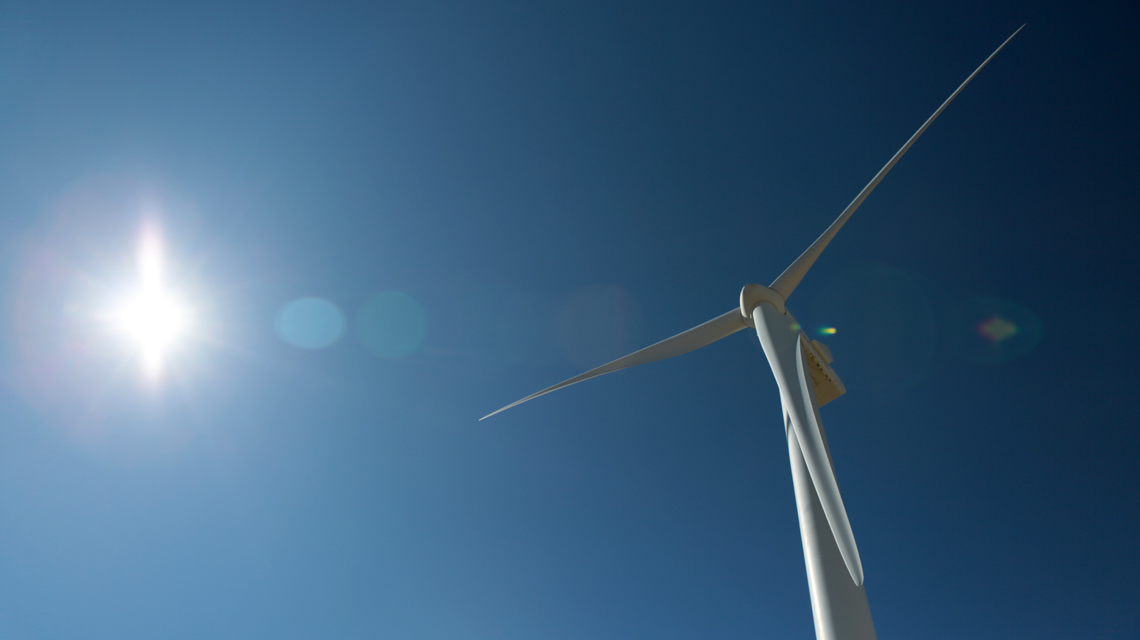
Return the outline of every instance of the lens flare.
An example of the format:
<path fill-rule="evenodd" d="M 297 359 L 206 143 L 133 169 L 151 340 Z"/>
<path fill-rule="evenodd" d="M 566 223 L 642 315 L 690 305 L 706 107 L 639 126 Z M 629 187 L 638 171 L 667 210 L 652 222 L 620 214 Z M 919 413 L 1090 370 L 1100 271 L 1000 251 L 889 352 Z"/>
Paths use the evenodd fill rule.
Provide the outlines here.
<path fill-rule="evenodd" d="M 993 316 L 978 323 L 976 327 L 976 331 L 979 335 L 988 340 L 992 343 L 997 344 L 1016 335 L 1020 332 L 1020 328 L 1011 321 L 1000 316 Z"/>
<path fill-rule="evenodd" d="M 818 331 L 820 335 L 834 335 L 837 333 L 837 329 L 834 327 L 827 326 L 821 327 Z"/>
<path fill-rule="evenodd" d="M 1034 312 L 1023 305 L 1009 300 L 993 297 L 962 300 L 951 319 L 952 355 L 970 361 L 995 364 L 1006 362 L 1026 355 L 1039 344 L 1044 334 L 1042 321 Z"/>
<path fill-rule="evenodd" d="M 330 301 L 314 297 L 293 299 L 283 306 L 275 316 L 274 327 L 279 337 L 287 343 L 295 347 L 305 349 L 320 349 L 331 345 L 341 338 L 346 328 L 346 322 L 343 312 Z"/>
<path fill-rule="evenodd" d="M 141 243 L 138 257 L 139 285 L 137 291 L 118 306 L 112 316 L 119 331 L 138 352 L 143 370 L 150 378 L 156 378 L 161 374 L 166 357 L 189 328 L 189 314 L 185 306 L 176 295 L 166 290 L 163 277 L 163 253 L 161 244 L 155 234 L 145 234 Z"/>
<path fill-rule="evenodd" d="M 410 355 L 419 349 L 427 333 L 427 316 L 422 306 L 413 297 L 398 291 L 385 291 L 372 296 L 358 313 L 356 319 L 356 328 L 358 336 L 365 347 L 375 355 L 385 358 L 400 358 Z"/>

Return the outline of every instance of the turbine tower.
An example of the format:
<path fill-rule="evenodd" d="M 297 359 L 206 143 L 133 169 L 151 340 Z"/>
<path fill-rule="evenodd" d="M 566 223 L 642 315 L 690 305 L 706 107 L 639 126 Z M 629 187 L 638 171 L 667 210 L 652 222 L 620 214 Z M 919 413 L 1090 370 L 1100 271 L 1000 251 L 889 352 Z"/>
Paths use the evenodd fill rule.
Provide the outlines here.
<path fill-rule="evenodd" d="M 863 567 L 838 486 L 818 408 L 845 393 L 844 385 L 831 367 L 832 357 L 827 347 L 807 337 L 784 304 L 833 237 L 903 155 L 964 88 L 1023 27 L 1007 38 L 942 104 L 880 170 L 830 226 L 768 287 L 750 283 L 742 288 L 738 307 L 692 329 L 537 392 L 485 416 L 482 420 L 537 397 L 597 376 L 693 351 L 746 328 L 754 328 L 779 386 L 817 640 L 874 640 L 876 636 L 863 584 Z"/>

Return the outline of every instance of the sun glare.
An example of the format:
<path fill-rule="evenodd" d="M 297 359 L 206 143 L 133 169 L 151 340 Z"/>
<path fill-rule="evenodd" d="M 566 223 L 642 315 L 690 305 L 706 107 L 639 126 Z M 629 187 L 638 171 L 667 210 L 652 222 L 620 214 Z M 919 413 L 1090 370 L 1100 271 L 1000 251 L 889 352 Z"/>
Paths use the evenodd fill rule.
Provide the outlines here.
<path fill-rule="evenodd" d="M 161 244 L 153 234 L 143 238 L 138 257 L 139 283 L 135 294 L 126 298 L 113 315 L 116 325 L 138 351 L 143 369 L 148 376 L 154 378 L 160 375 L 169 352 L 176 346 L 179 339 L 185 335 L 189 324 L 189 313 L 176 295 L 166 289 L 163 276 L 163 254 Z"/>

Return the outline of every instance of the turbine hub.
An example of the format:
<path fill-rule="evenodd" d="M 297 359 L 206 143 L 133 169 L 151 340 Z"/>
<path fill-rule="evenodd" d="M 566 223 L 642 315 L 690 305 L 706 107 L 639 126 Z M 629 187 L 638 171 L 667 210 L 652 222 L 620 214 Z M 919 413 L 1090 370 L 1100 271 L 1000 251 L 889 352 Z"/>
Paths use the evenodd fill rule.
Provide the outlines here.
<path fill-rule="evenodd" d="M 755 328 L 752 313 L 756 306 L 762 303 L 771 303 L 781 314 L 786 314 L 784 298 L 771 288 L 756 284 L 747 284 L 742 289 L 740 296 L 740 310 L 745 322 L 751 327 Z"/>

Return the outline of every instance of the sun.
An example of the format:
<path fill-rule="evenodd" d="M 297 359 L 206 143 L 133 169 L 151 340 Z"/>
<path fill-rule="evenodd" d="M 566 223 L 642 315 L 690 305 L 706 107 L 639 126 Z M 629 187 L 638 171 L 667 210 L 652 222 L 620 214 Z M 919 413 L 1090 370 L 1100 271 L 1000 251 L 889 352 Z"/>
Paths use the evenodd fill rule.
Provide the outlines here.
<path fill-rule="evenodd" d="M 149 374 L 156 375 L 161 372 L 164 356 L 184 332 L 187 322 L 186 313 L 178 301 L 162 290 L 144 290 L 123 306 L 117 315 L 122 330 L 138 347 L 144 368 Z"/>
<path fill-rule="evenodd" d="M 138 257 L 139 280 L 133 294 L 124 296 L 111 314 L 114 326 L 137 353 L 144 372 L 151 378 L 159 377 L 171 352 L 176 349 L 189 330 L 191 317 L 189 309 L 176 293 L 167 287 L 164 280 L 164 262 L 163 247 L 156 233 L 145 234 L 140 245 Z"/>

